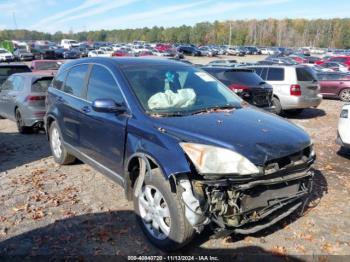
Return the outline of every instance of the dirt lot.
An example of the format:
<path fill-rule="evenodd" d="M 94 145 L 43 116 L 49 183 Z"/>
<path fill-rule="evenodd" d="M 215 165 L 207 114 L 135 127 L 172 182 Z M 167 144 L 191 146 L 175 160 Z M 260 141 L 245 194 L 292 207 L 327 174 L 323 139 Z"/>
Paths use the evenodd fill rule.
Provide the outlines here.
<path fill-rule="evenodd" d="M 84 256 L 97 254 L 110 255 L 154 255 L 165 254 L 152 246 L 144 237 L 133 215 L 132 204 L 126 201 L 121 188 L 88 166 L 82 163 L 66 166 L 57 166 L 50 155 L 49 146 L 44 134 L 18 135 L 15 124 L 7 120 L 0 120 L 0 255 L 71 255 Z M 210 239 L 212 234 L 209 229 L 195 239 L 188 248 L 176 253 L 184 255 L 197 254 L 238 256 L 242 254 L 270 254 L 292 256 L 301 256 L 306 259 L 313 257 L 304 255 L 325 255 L 329 254 L 350 255 L 350 208 L 348 204 L 350 191 L 349 172 L 350 154 L 339 152 L 339 148 L 335 143 L 337 121 L 342 103 L 335 100 L 324 100 L 318 109 L 307 109 L 298 117 L 289 120 L 304 127 L 313 138 L 318 158 L 315 166 L 316 174 L 316 182 L 311 204 L 301 218 L 296 215 L 261 233 L 249 236 L 233 236 L 222 239 Z"/>

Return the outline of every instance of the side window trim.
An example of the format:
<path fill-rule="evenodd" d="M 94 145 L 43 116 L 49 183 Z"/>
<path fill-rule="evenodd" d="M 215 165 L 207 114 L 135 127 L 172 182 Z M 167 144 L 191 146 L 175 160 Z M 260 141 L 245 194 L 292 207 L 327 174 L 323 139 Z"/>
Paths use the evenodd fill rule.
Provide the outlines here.
<path fill-rule="evenodd" d="M 93 66 L 93 64 L 88 64 L 88 68 L 84 81 L 84 85 L 82 90 L 81 99 L 85 100 L 90 103 L 91 103 L 91 102 L 87 100 L 87 96 L 89 80 L 90 80 L 91 73 Z"/>

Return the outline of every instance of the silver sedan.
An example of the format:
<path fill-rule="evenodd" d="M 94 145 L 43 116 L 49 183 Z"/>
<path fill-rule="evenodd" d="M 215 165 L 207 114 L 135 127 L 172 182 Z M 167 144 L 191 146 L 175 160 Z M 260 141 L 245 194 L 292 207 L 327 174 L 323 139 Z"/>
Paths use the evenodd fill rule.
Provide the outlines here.
<path fill-rule="evenodd" d="M 48 87 L 52 80 L 52 76 L 39 75 L 34 73 L 18 73 L 10 76 L 3 84 L 0 88 L 0 116 L 16 122 L 19 133 L 29 133 L 36 129 L 40 129 L 42 127 L 43 119 L 45 112 L 45 100 Z"/>

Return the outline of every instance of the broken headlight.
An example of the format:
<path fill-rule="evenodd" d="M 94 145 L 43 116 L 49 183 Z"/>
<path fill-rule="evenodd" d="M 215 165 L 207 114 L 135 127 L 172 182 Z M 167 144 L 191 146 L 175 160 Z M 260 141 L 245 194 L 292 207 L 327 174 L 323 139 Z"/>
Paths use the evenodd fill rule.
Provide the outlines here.
<path fill-rule="evenodd" d="M 193 163 L 199 173 L 204 174 L 231 174 L 246 175 L 257 174 L 259 173 L 259 169 L 245 157 L 235 152 L 228 149 L 212 146 L 200 144 L 190 143 L 180 143 L 180 145 Z"/>

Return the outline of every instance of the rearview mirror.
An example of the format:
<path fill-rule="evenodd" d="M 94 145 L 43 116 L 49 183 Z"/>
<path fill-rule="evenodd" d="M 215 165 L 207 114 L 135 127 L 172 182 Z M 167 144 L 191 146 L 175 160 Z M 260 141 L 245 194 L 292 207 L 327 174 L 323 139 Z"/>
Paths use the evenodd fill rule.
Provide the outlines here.
<path fill-rule="evenodd" d="M 97 112 L 113 113 L 122 113 L 126 111 L 126 107 L 123 104 L 117 103 L 113 100 L 111 99 L 97 99 L 93 101 L 92 106 L 93 110 Z"/>

